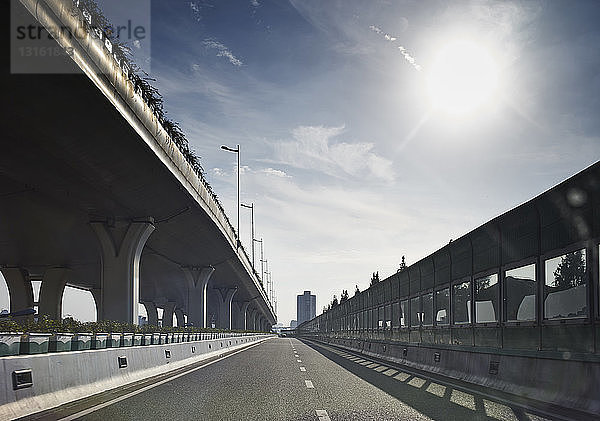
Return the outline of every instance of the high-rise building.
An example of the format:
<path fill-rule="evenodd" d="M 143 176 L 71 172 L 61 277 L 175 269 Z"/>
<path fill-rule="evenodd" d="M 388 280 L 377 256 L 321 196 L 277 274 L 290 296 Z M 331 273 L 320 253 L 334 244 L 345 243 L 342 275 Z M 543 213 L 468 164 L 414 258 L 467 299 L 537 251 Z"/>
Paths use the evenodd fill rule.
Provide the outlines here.
<path fill-rule="evenodd" d="M 302 295 L 297 295 L 297 324 L 299 325 L 305 321 L 310 320 L 316 316 L 316 295 L 311 295 L 310 291 L 305 291 Z"/>

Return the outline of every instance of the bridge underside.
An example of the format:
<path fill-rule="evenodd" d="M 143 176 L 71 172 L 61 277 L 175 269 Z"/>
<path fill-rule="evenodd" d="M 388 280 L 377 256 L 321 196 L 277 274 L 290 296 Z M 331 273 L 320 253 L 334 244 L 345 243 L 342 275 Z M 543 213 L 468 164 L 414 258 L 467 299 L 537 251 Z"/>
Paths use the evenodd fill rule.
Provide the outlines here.
<path fill-rule="evenodd" d="M 8 54 L 4 54 L 2 69 L 3 130 L 0 163 L 0 263 L 4 269 L 19 268 L 31 279 L 43 279 L 49 269 L 64 268 L 69 269 L 56 284 L 60 286 L 65 283 L 92 291 L 99 307 L 99 318 L 117 314 L 108 310 L 112 298 L 118 303 L 121 297 L 107 297 L 107 288 L 127 290 L 129 306 L 137 293 L 128 286 L 115 286 L 122 271 L 130 271 L 135 278 L 137 269 L 133 263 L 137 249 L 142 250 L 139 260 L 139 301 L 176 308 L 189 315 L 199 303 L 189 292 L 206 281 L 209 301 L 204 319 L 212 317 L 222 327 L 241 327 L 239 314 L 230 324 L 221 307 L 227 307 L 227 291 L 238 306 L 248 302 L 248 314 L 254 309 L 260 321 L 274 322 L 269 310 L 254 282 L 240 262 L 232 245 L 204 210 L 85 74 L 32 75 L 10 74 Z M 15 286 L 8 279 L 12 305 Z M 124 316 L 132 322 L 137 309 Z M 50 284 L 49 280 L 45 296 L 49 296 Z M 8 270 L 3 270 L 5 277 L 11 277 Z M 103 234 L 108 239 L 106 244 L 102 243 Z M 115 279 L 107 279 L 115 272 Z"/>

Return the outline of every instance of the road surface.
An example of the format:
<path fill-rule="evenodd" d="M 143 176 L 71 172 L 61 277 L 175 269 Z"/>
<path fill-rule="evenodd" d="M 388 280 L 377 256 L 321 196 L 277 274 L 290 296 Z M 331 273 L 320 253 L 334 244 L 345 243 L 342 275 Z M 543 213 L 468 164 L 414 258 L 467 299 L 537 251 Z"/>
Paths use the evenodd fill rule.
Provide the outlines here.
<path fill-rule="evenodd" d="M 370 360 L 361 358 L 338 349 L 292 338 L 275 338 L 230 355 L 195 365 L 191 370 L 178 371 L 176 375 L 155 379 L 46 412 L 30 419 L 82 419 L 87 421 L 128 420 L 279 420 L 339 421 L 346 420 L 462 420 L 479 419 L 504 420 L 542 420 L 542 418 L 474 394 L 466 393 Z"/>

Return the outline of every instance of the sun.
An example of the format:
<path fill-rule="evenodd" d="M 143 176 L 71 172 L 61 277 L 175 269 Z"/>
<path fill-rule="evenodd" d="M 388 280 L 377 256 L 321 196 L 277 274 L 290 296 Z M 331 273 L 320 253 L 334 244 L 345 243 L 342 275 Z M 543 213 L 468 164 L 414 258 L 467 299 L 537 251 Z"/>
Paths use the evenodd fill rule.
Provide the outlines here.
<path fill-rule="evenodd" d="M 497 67 L 489 51 L 474 42 L 461 40 L 449 43 L 439 52 L 427 76 L 429 98 L 434 109 L 441 110 L 454 116 L 461 116 L 470 115 L 475 111 L 492 102 L 496 97 L 498 81 Z"/>

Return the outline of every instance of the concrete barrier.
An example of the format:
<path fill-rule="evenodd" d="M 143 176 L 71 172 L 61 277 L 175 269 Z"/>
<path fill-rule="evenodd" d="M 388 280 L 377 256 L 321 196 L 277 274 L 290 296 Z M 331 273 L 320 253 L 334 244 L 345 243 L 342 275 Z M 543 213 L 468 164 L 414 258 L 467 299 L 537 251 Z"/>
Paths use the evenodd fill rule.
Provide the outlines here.
<path fill-rule="evenodd" d="M 539 406 L 557 407 L 597 416 L 600 412 L 600 396 L 597 391 L 600 385 L 600 364 L 586 361 L 568 360 L 559 360 L 529 356 L 480 352 L 403 344 L 390 342 L 306 336 L 302 338 L 319 343 L 331 345 L 399 365 L 484 387 L 492 394 L 496 391 L 537 402 Z"/>
<path fill-rule="evenodd" d="M 244 336 L 159 345 L 142 346 L 31 355 L 0 357 L 0 419 L 13 419 L 29 415 L 130 383 L 161 374 L 228 352 L 241 349 L 250 345 L 272 338 L 273 335 L 260 334 L 253 336 Z M 23 370 L 25 375 L 19 380 L 27 382 L 27 370 L 31 370 L 31 386 L 20 388 L 14 381 L 15 373 Z M 126 367 L 122 366 L 126 359 Z"/>

